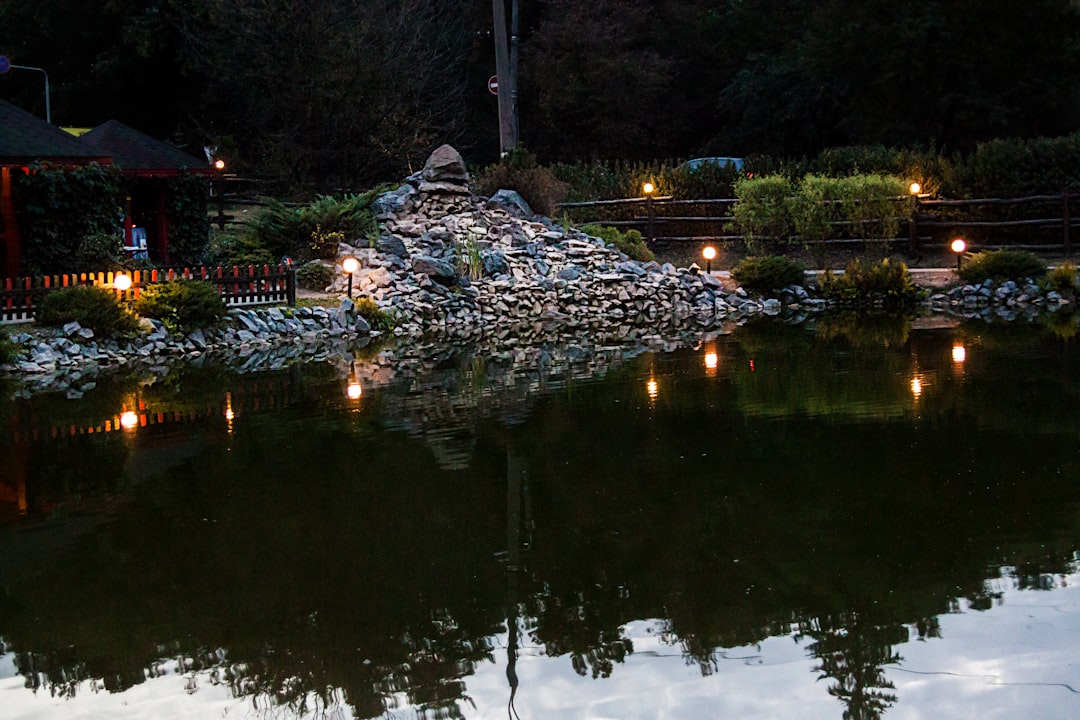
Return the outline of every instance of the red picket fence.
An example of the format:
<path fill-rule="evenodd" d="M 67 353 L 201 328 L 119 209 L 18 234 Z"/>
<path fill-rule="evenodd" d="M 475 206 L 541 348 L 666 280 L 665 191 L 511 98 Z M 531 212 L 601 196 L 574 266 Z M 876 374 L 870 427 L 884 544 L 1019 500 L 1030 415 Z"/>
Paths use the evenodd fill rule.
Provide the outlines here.
<path fill-rule="evenodd" d="M 215 283 L 227 307 L 236 307 L 284 303 L 295 306 L 295 271 L 290 265 L 221 268 L 169 268 L 130 272 L 131 288 L 125 291 L 115 290 L 121 299 L 131 302 L 138 298 L 147 286 L 175 279 L 204 280 Z M 12 324 L 33 321 L 36 307 L 44 295 L 62 288 L 82 285 L 101 286 L 113 289 L 117 273 L 101 272 L 3 279 L 0 291 L 0 324 Z"/>

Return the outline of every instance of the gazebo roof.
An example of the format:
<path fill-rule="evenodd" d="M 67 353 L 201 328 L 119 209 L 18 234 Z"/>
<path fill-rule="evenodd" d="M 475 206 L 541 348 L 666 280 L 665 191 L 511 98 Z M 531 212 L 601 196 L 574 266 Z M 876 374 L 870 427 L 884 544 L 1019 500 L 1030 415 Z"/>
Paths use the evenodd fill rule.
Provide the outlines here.
<path fill-rule="evenodd" d="M 208 173 L 212 171 L 206 162 L 175 147 L 131 128 L 115 120 L 109 120 L 81 136 L 76 142 L 85 148 L 112 158 L 114 162 L 123 172 L 140 175 L 174 175 L 183 172 L 199 172 Z"/>
<path fill-rule="evenodd" d="M 48 160 L 81 164 L 97 160 L 108 162 L 110 154 L 82 143 L 61 129 L 6 101 L 0 99 L 0 165 L 19 165 L 34 161 Z"/>

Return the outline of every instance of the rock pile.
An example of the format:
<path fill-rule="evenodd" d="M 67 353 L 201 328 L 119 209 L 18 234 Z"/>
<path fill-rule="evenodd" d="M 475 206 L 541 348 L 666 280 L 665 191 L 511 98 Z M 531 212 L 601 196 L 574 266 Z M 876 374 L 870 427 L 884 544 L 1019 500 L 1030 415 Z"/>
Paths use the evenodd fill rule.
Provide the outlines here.
<path fill-rule="evenodd" d="M 725 293 L 719 281 L 695 267 L 676 269 L 673 265 L 634 261 L 603 241 L 571 228 L 558 227 L 547 218 L 534 216 L 519 195 L 505 191 L 488 200 L 469 194 L 464 163 L 454 149 L 444 145 L 433 153 L 423 171 L 374 203 L 380 234 L 373 247 L 341 246 L 339 256 L 355 256 L 362 265 L 353 278 L 354 286 L 396 317 L 396 333 L 413 336 L 431 333 L 459 336 L 480 332 L 529 333 L 557 326 L 575 330 L 600 327 L 709 328 L 731 315 L 779 314 L 782 301 L 756 302 L 741 292 Z M 818 310 L 825 304 L 800 289 L 791 291 L 789 305 Z M 329 290 L 343 293 L 347 281 L 341 276 Z"/>
<path fill-rule="evenodd" d="M 1022 319 L 1033 320 L 1046 311 L 1055 312 L 1071 301 L 1058 291 L 1045 289 L 1032 279 L 1020 282 L 1010 280 L 998 282 L 991 278 L 977 285 L 968 284 L 956 287 L 947 292 L 932 295 L 929 300 L 930 307 L 939 312 L 946 312 L 970 319 L 978 318 L 989 319 L 996 317 L 1006 321 Z"/>

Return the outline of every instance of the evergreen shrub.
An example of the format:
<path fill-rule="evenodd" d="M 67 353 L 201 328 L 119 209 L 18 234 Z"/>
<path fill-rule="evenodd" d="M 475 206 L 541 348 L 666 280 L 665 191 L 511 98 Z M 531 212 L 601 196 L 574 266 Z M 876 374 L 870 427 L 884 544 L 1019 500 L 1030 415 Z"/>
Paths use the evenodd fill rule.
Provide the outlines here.
<path fill-rule="evenodd" d="M 134 307 L 140 316 L 160 319 L 170 332 L 186 332 L 198 328 L 214 326 L 225 313 L 226 307 L 215 285 L 209 281 L 177 279 L 145 287 Z"/>
<path fill-rule="evenodd" d="M 632 259 L 643 262 L 655 261 L 655 255 L 649 248 L 645 240 L 639 231 L 631 229 L 624 232 L 614 227 L 590 224 L 580 227 L 581 231 L 588 235 L 600 238 L 613 245 L 620 251 Z"/>
<path fill-rule="evenodd" d="M 1077 265 L 1071 261 L 1063 261 L 1047 273 L 1047 279 L 1051 288 L 1060 292 L 1072 292 L 1076 290 L 1078 285 Z"/>
<path fill-rule="evenodd" d="M 74 286 L 50 292 L 44 296 L 35 313 L 35 319 L 38 324 L 50 327 L 60 327 L 73 321 L 93 330 L 95 335 L 106 336 L 128 333 L 136 330 L 138 326 L 136 318 L 127 306 L 119 300 L 114 290 L 108 288 L 95 286 Z"/>
<path fill-rule="evenodd" d="M 299 287 L 311 290 L 322 291 L 332 283 L 335 277 L 334 268 L 320 261 L 311 261 L 300 266 L 296 271 L 296 282 Z"/>
<path fill-rule="evenodd" d="M 1026 251 L 1004 249 L 976 253 L 966 260 L 957 271 L 958 278 L 968 283 L 975 284 L 991 279 L 1002 281 L 1007 280 L 1022 280 L 1028 278 L 1038 278 L 1046 275 L 1046 267 L 1044 261 L 1036 255 Z"/>
<path fill-rule="evenodd" d="M 793 186 L 790 179 L 782 175 L 772 175 L 760 177 L 743 178 L 735 183 L 734 190 L 737 200 L 732 212 L 736 224 L 746 238 L 748 245 L 760 239 L 765 239 L 777 242 L 788 240 L 793 226 L 790 209 L 790 199 L 793 193 Z"/>
<path fill-rule="evenodd" d="M 757 292 L 765 292 L 790 286 L 804 284 L 805 276 L 804 268 L 799 263 L 786 257 L 774 255 L 770 256 L 751 256 L 741 259 L 731 271 L 731 276 L 745 289 Z"/>
<path fill-rule="evenodd" d="M 388 312 L 379 307 L 375 301 L 368 297 L 361 297 L 354 300 L 354 308 L 356 313 L 363 317 L 368 322 L 372 329 L 383 331 L 392 331 L 394 326 L 393 318 Z"/>
<path fill-rule="evenodd" d="M 864 303 L 881 302 L 889 306 L 912 304 L 916 298 L 917 292 L 905 262 L 891 262 L 888 258 L 877 261 L 861 258 L 855 258 L 846 265 L 841 276 L 826 271 L 821 277 L 820 286 L 824 296 L 841 302 L 859 304 Z"/>

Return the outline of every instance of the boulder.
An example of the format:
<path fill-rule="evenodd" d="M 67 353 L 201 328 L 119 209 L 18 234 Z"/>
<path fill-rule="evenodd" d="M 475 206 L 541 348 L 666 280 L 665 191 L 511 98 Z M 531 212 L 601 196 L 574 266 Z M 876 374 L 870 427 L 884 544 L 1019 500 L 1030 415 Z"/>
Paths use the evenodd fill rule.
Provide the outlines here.
<path fill-rule="evenodd" d="M 532 219 L 534 214 L 529 205 L 519 193 L 515 191 L 506 189 L 501 189 L 492 195 L 488 202 L 488 207 L 496 207 L 502 209 L 512 216 L 521 219 Z"/>
<path fill-rule="evenodd" d="M 419 187 L 420 193 L 435 193 L 468 194 L 468 173 L 463 159 L 458 151 L 448 144 L 444 144 L 435 150 L 429 157 L 421 173 L 421 182 Z"/>

